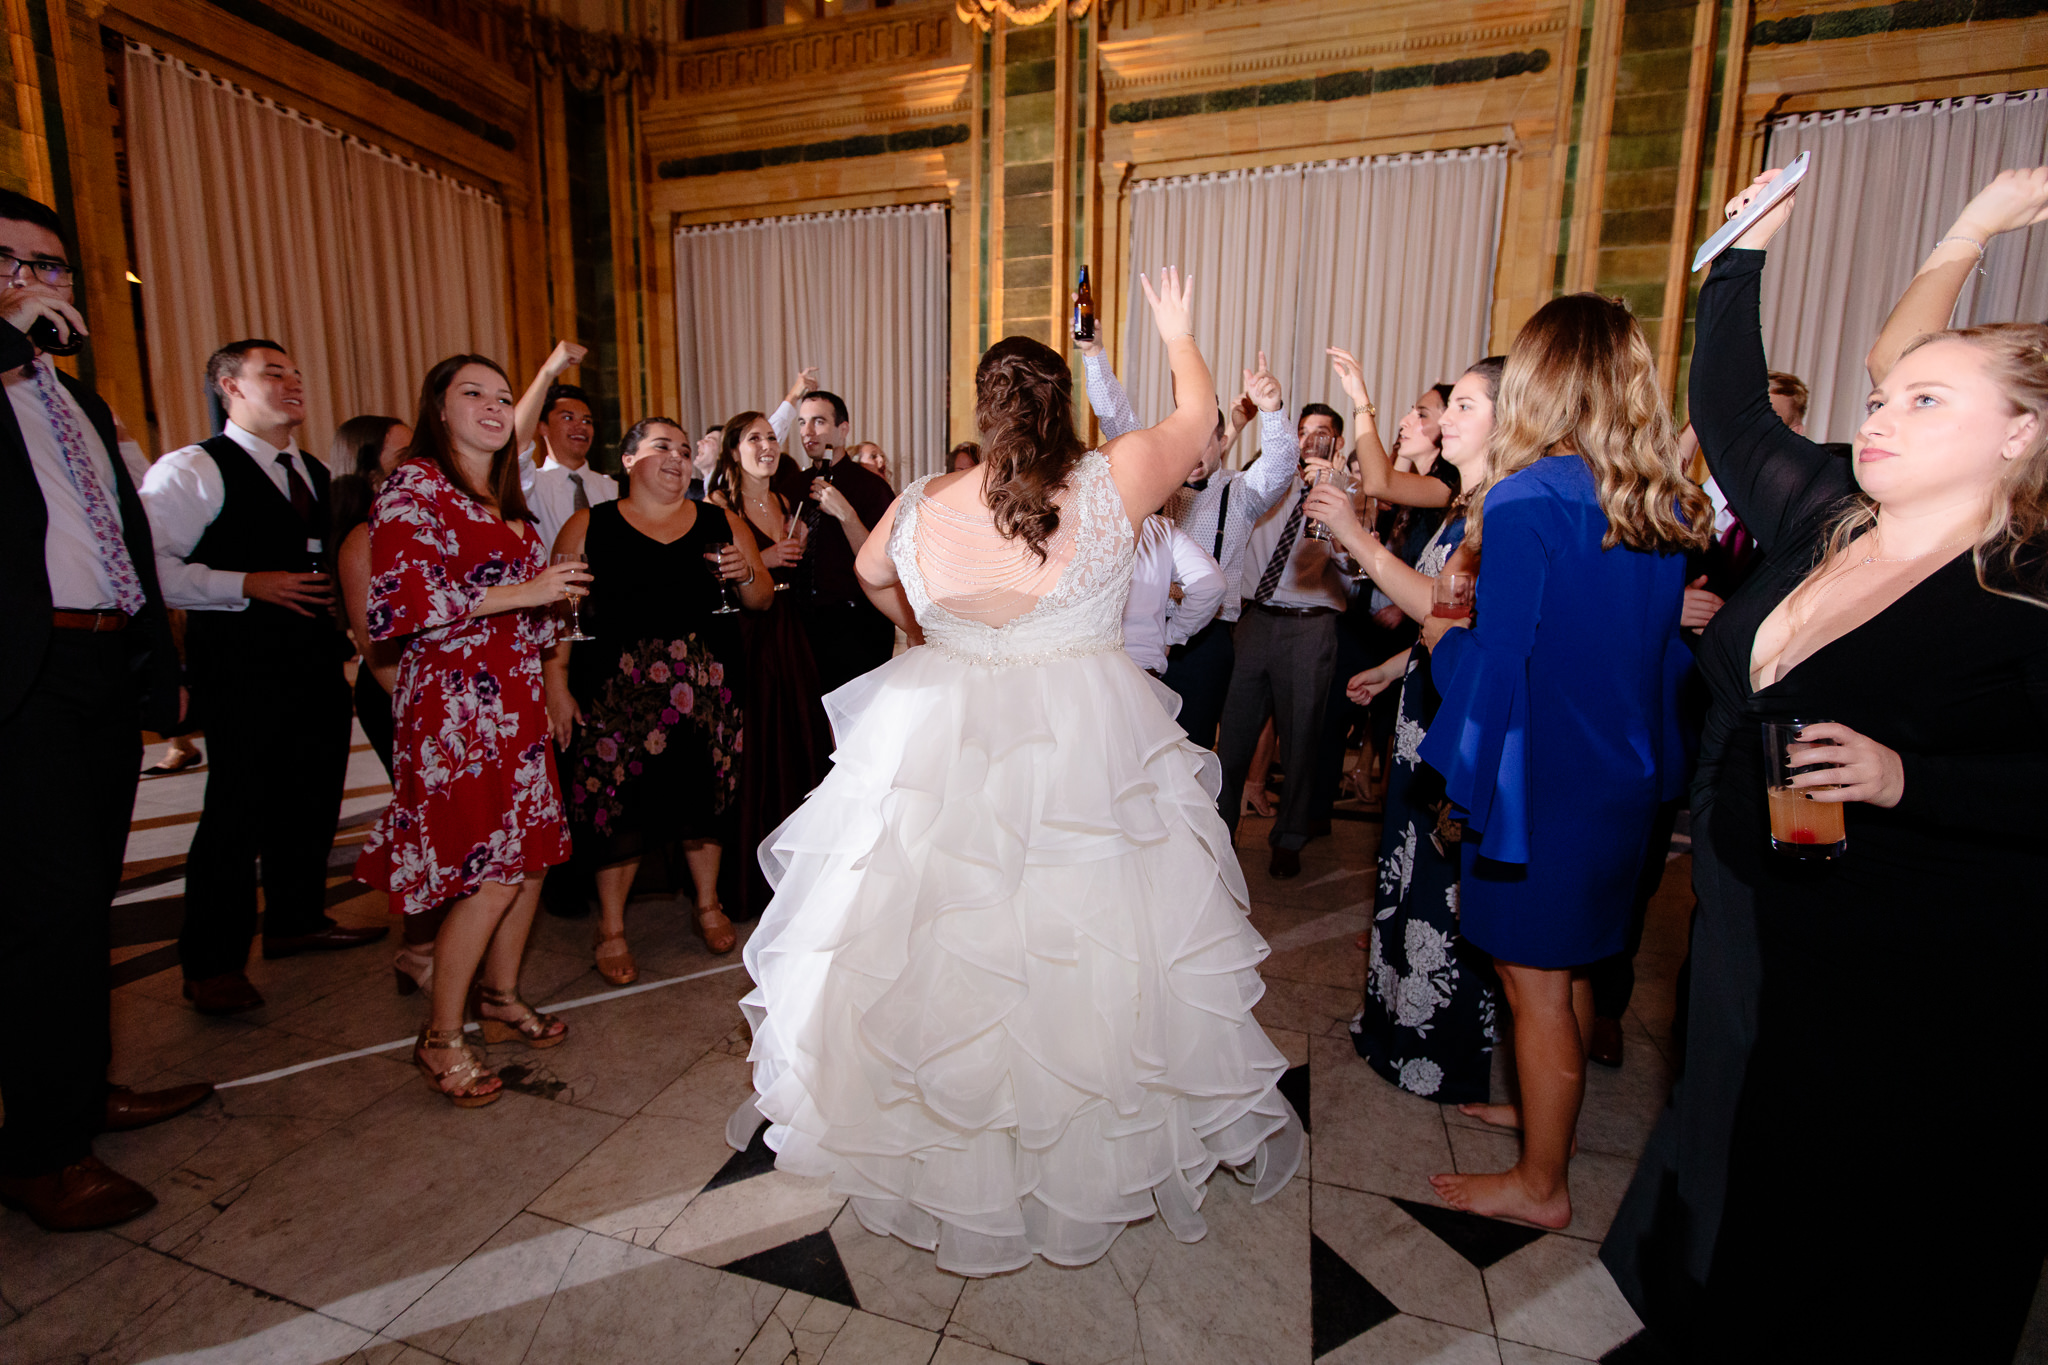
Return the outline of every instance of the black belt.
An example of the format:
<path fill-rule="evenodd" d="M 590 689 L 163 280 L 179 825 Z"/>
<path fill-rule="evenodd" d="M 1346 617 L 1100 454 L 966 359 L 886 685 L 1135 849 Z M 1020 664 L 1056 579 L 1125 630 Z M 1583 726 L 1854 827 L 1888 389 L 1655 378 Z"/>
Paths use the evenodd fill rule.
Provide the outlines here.
<path fill-rule="evenodd" d="M 1324 606 L 1311 607 L 1280 605 L 1264 602 L 1256 602 L 1252 604 L 1258 610 L 1271 615 L 1293 618 L 1307 618 L 1338 614 L 1336 608 Z"/>

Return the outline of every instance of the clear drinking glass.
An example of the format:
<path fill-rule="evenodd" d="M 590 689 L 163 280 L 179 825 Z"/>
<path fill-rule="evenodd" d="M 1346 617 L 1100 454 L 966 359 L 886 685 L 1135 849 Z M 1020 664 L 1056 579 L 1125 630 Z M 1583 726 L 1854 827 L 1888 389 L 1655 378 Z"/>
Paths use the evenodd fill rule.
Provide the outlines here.
<path fill-rule="evenodd" d="M 704 554 L 705 563 L 718 588 L 721 603 L 711 614 L 737 614 L 741 610 L 735 598 L 731 584 L 724 576 L 722 570 L 721 550 L 715 550 Z"/>
<path fill-rule="evenodd" d="M 1811 718 L 1779 722 L 1762 722 L 1771 846 L 1778 854 L 1799 861 L 1829 861 L 1842 855 L 1847 848 L 1843 803 L 1818 801 L 1810 794 L 1815 788 L 1794 788 L 1791 779 L 1801 774 L 1830 768 L 1836 765 L 1824 762 L 1795 763 L 1788 750 L 1805 727 L 1825 722 Z M 1832 746 L 1833 741 L 1815 740 L 1806 743 Z"/>
<path fill-rule="evenodd" d="M 1468 573 L 1446 572 L 1436 576 L 1432 592 L 1432 616 L 1450 619 L 1463 619 L 1472 616 L 1474 601 L 1474 576 Z"/>
<path fill-rule="evenodd" d="M 566 598 L 571 631 L 566 638 L 571 641 L 590 641 L 596 638 L 584 632 L 580 623 L 580 606 L 583 594 L 579 592 Z M 587 563 L 587 556 L 580 552 L 555 553 L 551 557 L 551 564 L 573 563 L 578 565 Z"/>
<path fill-rule="evenodd" d="M 1302 452 L 1304 457 L 1329 461 L 1335 457 L 1335 439 L 1328 433 L 1317 431 L 1308 436 Z M 1329 467 L 1307 469 L 1305 476 L 1309 489 L 1334 481 L 1336 471 Z M 1310 517 L 1304 533 L 1312 539 L 1328 542 L 1334 539 L 1326 524 Z"/>

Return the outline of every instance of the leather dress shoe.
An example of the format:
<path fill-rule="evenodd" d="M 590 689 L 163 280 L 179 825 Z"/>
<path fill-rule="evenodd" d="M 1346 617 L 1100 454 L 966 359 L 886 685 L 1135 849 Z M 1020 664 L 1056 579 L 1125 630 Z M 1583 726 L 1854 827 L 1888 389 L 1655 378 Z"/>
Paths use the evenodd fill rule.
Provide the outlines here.
<path fill-rule="evenodd" d="M 102 1131 L 128 1131 L 153 1125 L 191 1109 L 213 1094 L 215 1089 L 211 1083 L 193 1083 L 160 1090 L 140 1092 L 122 1086 L 109 1086 Z"/>
<path fill-rule="evenodd" d="M 185 981 L 182 994 L 200 1013 L 210 1015 L 228 1015 L 262 1007 L 265 1001 L 242 972 L 235 972 L 213 977 Z"/>
<path fill-rule="evenodd" d="M 1300 851 L 1276 846 L 1272 849 L 1269 876 L 1275 880 L 1285 880 L 1299 875 L 1301 871 Z"/>
<path fill-rule="evenodd" d="M 389 935 L 389 926 L 362 928 L 329 923 L 327 927 L 309 934 L 276 937 L 264 936 L 262 953 L 265 960 L 277 960 L 309 952 L 339 951 L 384 941 Z"/>
<path fill-rule="evenodd" d="M 158 1201 L 147 1189 L 112 1170 L 95 1157 L 90 1156 L 59 1170 L 32 1177 L 0 1177 L 0 1204 L 26 1212 L 40 1227 L 53 1232 L 83 1231 L 113 1226 L 130 1220 L 155 1207 Z"/>
<path fill-rule="evenodd" d="M 1609 1068 L 1619 1068 L 1623 1063 L 1623 1033 L 1619 1020 L 1595 1017 L 1589 1041 L 1588 1056 L 1593 1061 Z"/>

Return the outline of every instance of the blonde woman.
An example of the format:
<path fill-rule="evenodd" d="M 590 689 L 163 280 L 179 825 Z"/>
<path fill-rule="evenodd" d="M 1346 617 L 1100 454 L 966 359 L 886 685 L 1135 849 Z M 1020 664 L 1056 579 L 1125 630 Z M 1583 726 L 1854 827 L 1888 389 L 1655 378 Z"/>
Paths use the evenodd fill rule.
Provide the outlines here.
<path fill-rule="evenodd" d="M 1562 1229 L 1573 1220 L 1566 1170 L 1581 1099 L 1593 1001 L 1584 968 L 1624 948 L 1635 888 L 1658 804 L 1682 790 L 1685 763 L 1674 694 L 1687 654 L 1679 636 L 1686 549 L 1703 547 L 1712 524 L 1711 504 L 1682 473 L 1676 438 L 1644 336 L 1622 303 L 1583 293 L 1551 301 L 1524 326 L 1508 353 L 1498 392 L 1486 481 L 1468 512 L 1466 544 L 1481 543 L 1474 623 L 1431 616 L 1422 629 L 1443 703 L 1418 752 L 1445 777 L 1448 797 L 1468 818 L 1462 849 L 1460 927 L 1465 940 L 1493 957 L 1513 1017 L 1521 1106 L 1466 1105 L 1466 1112 L 1524 1129 L 1522 1157 L 1509 1172 L 1435 1176 L 1434 1187 L 1453 1207 Z"/>
<path fill-rule="evenodd" d="M 1699 927 L 1726 939 L 1753 915 L 1754 998 L 1727 948 L 1696 971 L 1677 1163 L 1630 1202 L 1674 1206 L 1659 1238 L 1609 1248 L 1654 1327 L 1699 1344 L 1702 1359 L 1735 1359 L 1765 1340 L 1780 1359 L 2012 1361 L 2048 1248 L 2048 1188 L 2038 1155 L 2048 1104 L 2031 1076 L 2048 953 L 2048 839 L 2048 339 L 2048 327 L 2018 324 L 1925 334 L 1903 346 L 1872 389 L 1848 461 L 1785 428 L 1768 408 L 1758 311 L 1764 246 L 1790 212 L 1789 200 L 1718 262 L 1700 294 L 1700 341 L 1733 351 L 1752 397 L 1700 435 L 1718 482 L 1765 552 L 1761 564 L 1701 637 L 1700 666 L 1734 720 L 1695 795 L 1695 836 L 1718 875 L 1699 879 Z M 1841 808 L 1847 847 L 1831 863 L 1795 863 L 1770 848 L 1761 721 L 1806 721 L 1794 760 L 1820 767 L 1793 782 Z M 1715 1102 L 1734 1113 L 1720 1206 L 1711 1117 L 1687 1112 Z M 1754 1046 L 1720 1021 L 1753 1007 Z M 1704 1267 L 1689 1229 L 1718 1227 Z M 1996 1106 L 1985 1123 L 1957 1122 L 1961 1106 Z"/>

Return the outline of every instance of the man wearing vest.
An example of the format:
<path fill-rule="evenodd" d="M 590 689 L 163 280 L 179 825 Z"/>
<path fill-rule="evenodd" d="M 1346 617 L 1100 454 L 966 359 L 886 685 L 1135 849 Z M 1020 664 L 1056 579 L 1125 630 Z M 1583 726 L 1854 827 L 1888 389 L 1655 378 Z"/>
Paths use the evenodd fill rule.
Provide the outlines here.
<path fill-rule="evenodd" d="M 23 1210 L 46 1230 L 75 1231 L 121 1224 L 157 1204 L 148 1190 L 101 1163 L 92 1153 L 95 1134 L 158 1122 L 204 1101 L 213 1088 L 200 1083 L 144 1093 L 109 1086 L 110 907 L 119 885 L 136 790 L 143 726 L 166 731 L 181 717 L 178 663 L 156 577 L 148 522 L 118 450 L 115 418 L 91 388 L 58 371 L 28 334 L 39 323 L 57 326 L 56 343 L 83 329 L 72 303 L 73 273 L 57 215 L 46 205 L 0 189 L 0 585 L 0 862 L 9 880 L 0 900 L 0 995 L 14 1019 L 33 1022 L 15 1046 L 0 1050 L 0 1204 Z M 21 1261 L 58 1253 L 22 1247 Z"/>
<path fill-rule="evenodd" d="M 224 433 L 165 456 L 152 466 L 140 492 L 155 538 L 158 573 L 169 604 L 187 609 L 186 662 L 194 709 L 209 734 L 211 767 L 201 818 L 188 855 L 184 926 L 179 945 L 187 998 L 203 1013 L 235 1013 L 264 1004 L 244 973 L 257 913 L 257 860 L 261 859 L 265 959 L 359 946 L 384 939 L 389 929 L 339 927 L 324 914 L 327 863 L 338 820 L 351 734 L 351 702 L 341 665 L 353 652 L 334 620 L 332 586 L 320 566 L 329 519 L 329 471 L 299 450 L 294 433 L 304 419 L 303 380 L 280 343 L 253 338 L 222 347 L 208 361 L 207 379 L 228 413 Z"/>

